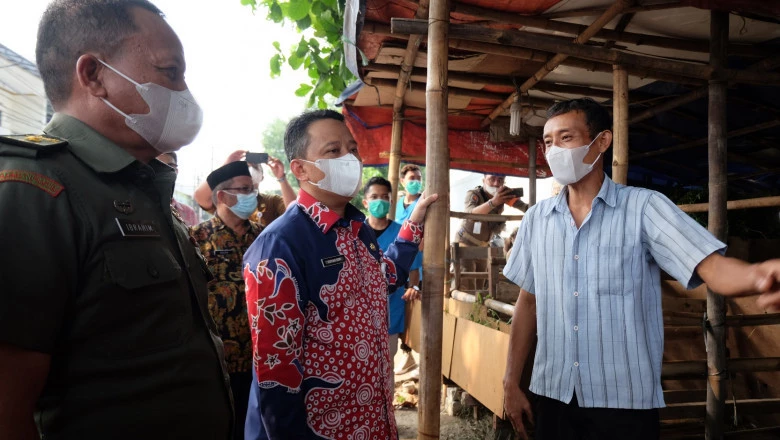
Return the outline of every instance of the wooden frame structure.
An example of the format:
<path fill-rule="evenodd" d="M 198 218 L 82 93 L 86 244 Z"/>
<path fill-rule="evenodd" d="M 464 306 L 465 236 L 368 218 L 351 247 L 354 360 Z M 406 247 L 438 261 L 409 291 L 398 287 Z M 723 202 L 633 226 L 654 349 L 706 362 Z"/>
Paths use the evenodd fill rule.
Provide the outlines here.
<path fill-rule="evenodd" d="M 776 146 L 755 134 L 780 134 L 780 109 L 744 91 L 751 84 L 761 90 L 771 87 L 775 97 L 780 85 L 778 45 L 765 36 L 780 35 L 780 5 L 753 0 L 740 1 L 684 0 L 651 5 L 631 0 L 616 0 L 607 7 L 597 7 L 588 0 L 575 0 L 556 10 L 557 0 L 499 3 L 486 1 L 396 0 L 385 2 L 366 0 L 361 34 L 354 39 L 369 61 L 358 73 L 367 87 L 346 101 L 351 110 L 391 108 L 392 133 L 388 157 L 395 199 L 401 161 L 427 164 L 426 191 L 448 198 L 450 166 L 479 170 L 489 166 L 507 170 L 507 174 L 526 175 L 531 179 L 530 201 L 535 202 L 535 178 L 548 175 L 537 159 L 537 133 L 513 141 L 529 145 L 527 161 L 497 163 L 480 157 L 455 157 L 447 136 L 457 124 L 454 117 L 477 118 L 484 129 L 500 121 L 517 95 L 522 97 L 529 124 L 540 123 L 535 111 L 557 100 L 583 95 L 611 101 L 614 124 L 612 175 L 617 183 L 656 185 L 654 178 L 686 184 L 709 182 L 709 203 L 683 207 L 687 212 L 709 211 L 709 228 L 718 238 L 726 239 L 726 210 L 733 207 L 776 206 L 780 187 L 780 154 L 770 154 Z M 437 203 L 427 219 L 424 279 L 423 316 L 419 439 L 438 438 L 442 315 L 446 267 L 446 228 L 450 214 L 447 203 Z M 706 439 L 723 439 L 726 367 L 725 344 L 725 326 L 736 322 L 726 315 L 722 297 L 709 293 L 708 298 Z M 697 15 L 692 6 L 710 8 L 709 31 L 694 37 L 640 31 L 645 17 L 664 13 Z M 405 152 L 404 123 L 426 120 L 426 155 Z M 729 35 L 729 17 L 748 21 L 756 31 L 753 42 L 741 35 Z M 745 197 L 754 186 L 773 195 L 729 203 L 726 188 L 739 189 Z M 758 110 L 764 118 L 745 115 L 752 122 L 731 129 L 732 120 L 744 111 L 725 112 L 742 105 Z M 696 135 L 675 123 L 682 120 L 700 124 L 706 119 L 707 136 Z M 636 139 L 661 137 L 667 144 L 644 145 Z M 705 99 L 706 117 L 692 110 Z M 708 144 L 708 160 L 702 163 L 703 151 L 695 149 Z M 425 82 L 425 101 L 415 91 Z M 777 370 L 777 364 L 766 360 L 763 368 Z M 728 141 L 741 140 L 737 148 L 727 149 Z M 676 161 L 667 159 L 671 152 L 680 155 Z M 741 318 L 756 323 L 759 318 Z M 692 368 L 701 373 L 701 363 Z"/>

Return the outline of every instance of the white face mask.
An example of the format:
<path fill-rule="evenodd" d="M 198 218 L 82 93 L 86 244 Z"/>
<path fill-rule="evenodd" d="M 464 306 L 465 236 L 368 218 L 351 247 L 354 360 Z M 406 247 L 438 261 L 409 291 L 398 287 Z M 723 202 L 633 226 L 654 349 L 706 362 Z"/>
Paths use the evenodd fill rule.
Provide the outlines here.
<path fill-rule="evenodd" d="M 560 185 L 567 185 L 575 183 L 579 181 L 591 172 L 595 163 L 600 159 L 601 152 L 591 164 L 583 163 L 584 157 L 588 154 L 590 147 L 603 132 L 601 132 L 587 145 L 570 149 L 563 148 L 553 145 L 546 154 L 546 158 L 555 179 Z"/>
<path fill-rule="evenodd" d="M 483 189 L 489 194 L 491 195 L 495 195 L 497 193 L 498 189 L 498 187 L 486 185 L 483 185 Z"/>
<path fill-rule="evenodd" d="M 346 197 L 354 197 L 359 191 L 361 186 L 362 168 L 362 162 L 354 155 L 350 153 L 338 158 L 332 159 L 319 159 L 313 162 L 307 160 L 299 159 L 305 162 L 312 163 L 325 174 L 325 177 L 318 182 L 309 182 L 323 190 L 337 194 Z"/>
<path fill-rule="evenodd" d="M 122 77 L 135 85 L 138 92 L 150 108 L 149 114 L 126 114 L 105 99 L 101 98 L 107 105 L 125 117 L 125 121 L 128 127 L 135 131 L 161 153 L 173 152 L 192 142 L 201 128 L 203 115 L 202 110 L 193 97 L 189 90 L 175 91 L 153 83 L 140 84 L 101 60 L 97 60 Z"/>

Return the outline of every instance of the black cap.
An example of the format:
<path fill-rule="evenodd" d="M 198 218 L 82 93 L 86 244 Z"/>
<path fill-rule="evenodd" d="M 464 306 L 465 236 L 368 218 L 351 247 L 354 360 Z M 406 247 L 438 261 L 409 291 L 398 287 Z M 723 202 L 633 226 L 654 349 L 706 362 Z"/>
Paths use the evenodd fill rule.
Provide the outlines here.
<path fill-rule="evenodd" d="M 211 172 L 207 177 L 207 182 L 211 190 L 221 183 L 238 176 L 244 176 L 251 177 L 246 161 L 236 161 L 227 164 Z"/>

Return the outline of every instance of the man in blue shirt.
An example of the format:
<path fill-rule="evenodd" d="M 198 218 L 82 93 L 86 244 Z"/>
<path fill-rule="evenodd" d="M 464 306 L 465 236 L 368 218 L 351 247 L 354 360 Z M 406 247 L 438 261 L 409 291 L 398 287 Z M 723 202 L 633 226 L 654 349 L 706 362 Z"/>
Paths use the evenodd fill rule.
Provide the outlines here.
<path fill-rule="evenodd" d="M 362 166 L 357 144 L 346 126 L 342 115 L 330 110 L 307 112 L 293 119 L 287 127 L 284 142 L 291 169 L 301 186 L 297 202 L 263 232 L 244 255 L 244 275 L 250 327 L 252 331 L 254 374 L 245 429 L 247 439 L 391 439 L 397 436 L 392 404 L 393 390 L 388 379 L 389 369 L 387 302 L 388 291 L 404 284 L 422 236 L 422 225 L 427 207 L 437 198 L 422 196 L 411 216 L 402 226 L 394 243 L 383 253 L 360 211 L 348 203 L 361 188 Z"/>
<path fill-rule="evenodd" d="M 367 220 L 369 227 L 374 231 L 378 245 L 383 252 L 387 252 L 401 230 L 401 224 L 391 220 L 387 217 L 390 206 L 391 183 L 382 177 L 372 177 L 366 184 L 363 190 L 364 196 L 363 204 L 369 213 Z M 388 298 L 389 334 L 390 358 L 394 359 L 398 346 L 399 334 L 403 332 L 405 327 L 405 302 L 419 298 L 419 274 L 422 264 L 421 254 L 418 253 L 411 266 L 407 283 L 393 291 Z"/>
<path fill-rule="evenodd" d="M 408 164 L 401 168 L 399 175 L 401 184 L 403 185 L 405 190 L 402 197 L 398 197 L 395 214 L 395 221 L 400 223 L 409 218 L 419 198 L 422 191 L 422 175 L 419 166 L 412 164 Z"/>
<path fill-rule="evenodd" d="M 670 200 L 655 191 L 616 184 L 604 174 L 601 157 L 612 141 L 611 118 L 606 110 L 589 98 L 560 102 L 550 108 L 544 130 L 546 158 L 557 181 L 566 186 L 556 198 L 544 200 L 529 210 L 522 223 L 504 274 L 522 288 L 513 319 L 507 366 L 504 380 L 505 410 L 516 429 L 526 438 L 523 417 L 535 418 L 535 439 L 657 439 L 659 435 L 658 409 L 664 405 L 660 376 L 663 351 L 663 320 L 661 310 L 660 269 L 664 270 L 690 290 L 705 281 L 712 290 L 725 294 L 770 293 L 780 278 L 780 259 L 754 265 L 722 256 L 727 247 L 675 206 Z M 535 335 L 538 336 L 530 389 L 537 398 L 535 414 L 518 384 Z"/>

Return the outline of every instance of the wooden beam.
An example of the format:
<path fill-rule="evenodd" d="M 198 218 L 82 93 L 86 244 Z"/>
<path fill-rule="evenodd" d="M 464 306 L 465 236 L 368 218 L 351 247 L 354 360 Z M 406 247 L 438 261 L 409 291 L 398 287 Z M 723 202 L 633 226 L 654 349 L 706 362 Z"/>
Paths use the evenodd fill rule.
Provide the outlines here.
<path fill-rule="evenodd" d="M 452 87 L 448 87 L 450 96 L 457 97 L 463 97 L 490 100 L 500 102 L 504 100 L 504 94 L 471 89 Z M 375 78 L 366 79 L 366 83 L 381 87 L 394 87 L 397 82 L 391 79 Z M 533 106 L 545 109 L 555 102 L 555 100 L 535 97 L 533 99 Z M 425 84 L 417 82 L 415 77 L 412 77 L 413 82 L 420 84 Z M 523 103 L 530 107 L 532 105 L 528 103 Z"/>
<path fill-rule="evenodd" d="M 709 138 L 700 139 L 680 144 L 672 147 L 662 148 L 657 150 L 634 154 L 630 158 L 630 160 L 637 160 L 657 156 L 674 152 L 706 145 Z M 751 126 L 742 128 L 726 133 L 726 137 L 729 138 L 737 137 L 763 130 L 773 128 L 780 125 L 780 119 L 775 119 L 768 121 Z"/>
<path fill-rule="evenodd" d="M 731 81 L 765 85 L 780 85 L 780 73 L 758 73 L 750 71 L 723 68 L 715 69 L 708 65 L 664 59 L 627 53 L 609 49 L 571 43 L 563 43 L 554 38 L 534 33 L 509 30 L 499 30 L 476 25 L 451 25 L 451 37 L 468 40 L 502 44 L 555 53 L 598 62 L 631 66 L 664 72 L 696 79 L 707 80 L 714 78 L 724 78 Z M 422 33 L 428 25 L 411 19 L 392 18 L 391 28 L 394 33 Z"/>
<path fill-rule="evenodd" d="M 578 35 L 585 31 L 587 27 L 579 24 L 553 20 L 542 17 L 508 13 L 502 11 L 461 3 L 454 3 L 452 11 L 469 16 L 500 23 L 510 24 L 527 28 L 532 28 L 574 35 Z M 632 44 L 640 46 L 649 46 L 694 52 L 709 53 L 709 41 L 705 40 L 684 39 L 627 32 L 623 31 L 633 15 L 632 8 L 628 7 L 623 9 L 626 24 L 620 25 L 624 20 L 623 16 L 615 29 L 601 29 L 591 38 L 602 40 Z M 728 47 L 731 52 L 744 56 L 767 57 L 775 52 L 755 45 L 745 44 L 732 44 Z M 593 15 L 602 15 L 608 9 L 600 8 L 601 12 Z"/>
<path fill-rule="evenodd" d="M 617 38 L 625 34 L 625 30 L 636 14 L 632 12 L 622 14 L 619 22 L 615 26 L 614 31 L 618 34 Z M 605 44 L 603 48 L 610 49 L 615 47 L 616 39 L 608 39 Z"/>
<path fill-rule="evenodd" d="M 404 119 L 403 114 L 403 110 L 396 112 L 394 109 L 393 114 L 391 137 L 391 145 L 389 154 L 388 169 L 388 179 L 391 185 L 390 208 L 388 216 L 391 220 L 395 220 L 395 214 L 398 197 L 398 191 L 401 155 L 402 151 L 403 127 Z"/>
<path fill-rule="evenodd" d="M 478 165 L 494 167 L 509 168 L 515 170 L 527 170 L 529 169 L 528 165 L 515 162 L 500 162 L 484 160 L 457 158 L 450 158 L 450 164 L 469 165 Z M 426 156 L 402 155 L 402 160 L 407 161 L 421 163 L 426 163 Z M 551 172 L 550 172 L 549 166 L 537 166 L 537 170 L 542 170 L 549 176 Z M 384 152 L 380 152 L 379 157 L 388 157 L 388 154 Z"/>
<path fill-rule="evenodd" d="M 568 54 L 560 54 L 556 49 L 556 55 L 547 61 L 544 66 L 522 84 L 515 93 L 513 93 L 496 108 L 491 113 L 482 123 L 482 126 L 487 126 L 493 120 L 508 109 L 514 101 L 516 96 L 525 94 L 536 84 L 568 58 Z M 631 0 L 618 0 L 611 6 L 589 26 L 579 34 L 573 41 L 573 45 L 578 46 L 582 45 L 590 39 L 624 9 L 630 5 Z"/>
<path fill-rule="evenodd" d="M 613 98 L 613 93 L 611 90 L 584 86 L 541 81 L 532 88 L 539 91 L 566 94 L 573 94 L 608 99 Z M 474 74 L 466 72 L 458 72 L 450 71 L 448 78 L 448 86 L 456 82 L 479 86 L 495 86 L 511 88 L 515 88 L 513 81 L 505 77 L 499 77 Z M 392 64 L 386 64 L 372 63 L 365 67 L 366 71 L 374 71 L 395 74 L 397 76 L 400 72 L 399 66 Z M 425 69 L 417 67 L 413 70 L 411 76 L 412 81 L 419 82 L 425 82 L 426 74 Z"/>
<path fill-rule="evenodd" d="M 476 221 L 487 222 L 501 222 L 522 220 L 525 215 L 512 215 L 490 214 L 477 214 L 462 212 L 450 211 L 450 217 L 452 218 L 467 219 Z"/>
<path fill-rule="evenodd" d="M 440 401 L 441 397 L 443 310 L 446 272 L 450 269 L 445 266 L 446 256 L 445 252 L 447 241 L 445 224 L 449 223 L 449 182 L 450 164 L 448 142 L 448 61 L 449 9 L 447 0 L 430 0 L 426 31 L 418 34 L 428 34 L 427 80 L 426 91 L 426 194 L 438 194 L 439 200 L 428 208 L 425 223 L 424 237 L 427 245 L 423 258 L 423 295 L 421 300 L 422 318 L 421 322 L 420 387 L 418 430 L 418 440 L 426 440 L 440 437 Z"/>
<path fill-rule="evenodd" d="M 662 419 L 700 419 L 705 417 L 706 413 L 705 403 L 695 402 L 669 405 L 665 408 L 659 408 L 659 414 Z M 772 399 L 753 399 L 737 400 L 735 405 L 739 408 L 741 415 L 772 414 L 776 414 L 780 412 L 780 399 L 770 398 Z M 734 404 L 732 400 L 724 401 L 724 404 L 730 406 Z M 701 438 L 700 434 L 696 437 Z"/>
<path fill-rule="evenodd" d="M 748 209 L 780 206 L 780 196 L 775 196 L 771 197 L 766 197 L 738 200 L 734 200 L 726 202 L 726 209 L 729 210 Z M 708 203 L 701 203 L 697 204 L 677 205 L 681 210 L 688 213 L 701 212 L 707 212 L 709 208 Z"/>
<path fill-rule="evenodd" d="M 539 17 L 549 19 L 561 18 L 595 16 L 600 15 L 606 8 L 602 6 L 600 7 L 592 7 L 544 14 Z M 686 7 L 689 5 L 676 1 L 671 1 L 662 3 L 649 5 L 637 6 L 627 8 L 625 12 L 632 12 L 632 13 L 656 10 L 662 10 Z"/>

